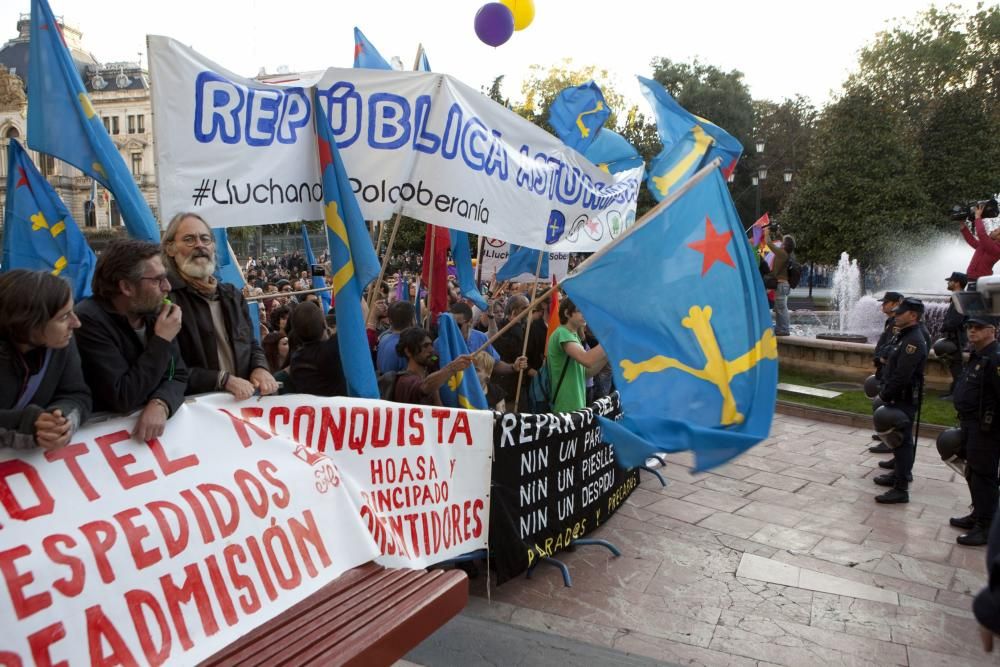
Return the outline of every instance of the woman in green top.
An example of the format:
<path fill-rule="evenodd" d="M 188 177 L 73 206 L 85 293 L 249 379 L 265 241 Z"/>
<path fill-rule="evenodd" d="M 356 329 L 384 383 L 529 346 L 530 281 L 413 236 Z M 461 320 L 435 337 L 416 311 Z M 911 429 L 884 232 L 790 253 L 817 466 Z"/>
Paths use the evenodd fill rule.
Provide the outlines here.
<path fill-rule="evenodd" d="M 589 350 L 585 350 L 582 344 L 582 336 L 586 321 L 581 311 L 580 312 L 569 298 L 561 300 L 559 307 L 560 326 L 554 331 L 549 340 L 547 348 L 547 361 L 549 368 L 552 397 L 552 410 L 557 413 L 575 411 L 586 407 L 586 379 L 589 369 L 599 370 L 607 361 L 603 346 L 599 345 Z"/>

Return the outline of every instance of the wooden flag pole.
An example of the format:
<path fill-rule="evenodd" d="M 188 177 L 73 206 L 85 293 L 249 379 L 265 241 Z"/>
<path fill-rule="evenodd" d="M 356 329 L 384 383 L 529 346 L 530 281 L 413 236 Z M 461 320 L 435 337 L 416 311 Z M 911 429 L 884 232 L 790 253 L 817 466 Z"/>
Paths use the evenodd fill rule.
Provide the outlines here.
<path fill-rule="evenodd" d="M 533 282 L 530 301 L 533 301 L 536 295 L 539 278 L 545 250 L 540 251 Z M 521 369 L 518 374 L 518 378 L 515 392 L 513 412 L 517 413 L 522 385 L 525 369 Z M 528 318 L 525 327 L 523 344 L 521 354 L 522 357 L 526 355 L 529 340 L 529 336 L 532 323 L 532 318 Z"/>
<path fill-rule="evenodd" d="M 427 288 L 428 297 L 427 302 L 427 317 L 428 327 L 433 321 L 433 286 L 435 255 L 436 229 L 434 225 L 428 225 L 428 231 L 431 235 Z"/>
<path fill-rule="evenodd" d="M 397 213 L 394 222 L 380 268 L 380 271 L 369 297 L 367 304 L 369 313 L 373 307 L 374 302 L 383 282 L 392 249 L 400 223 L 401 213 Z M 379 247 L 376 246 L 376 253 Z M 380 237 L 379 243 L 382 241 Z"/>

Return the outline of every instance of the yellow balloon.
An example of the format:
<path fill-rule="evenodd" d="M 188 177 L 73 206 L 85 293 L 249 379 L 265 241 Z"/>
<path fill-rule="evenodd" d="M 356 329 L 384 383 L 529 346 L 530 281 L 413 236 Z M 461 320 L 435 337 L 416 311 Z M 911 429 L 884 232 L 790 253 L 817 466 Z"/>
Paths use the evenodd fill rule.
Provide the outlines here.
<path fill-rule="evenodd" d="M 514 30 L 518 31 L 523 29 L 530 25 L 534 18 L 535 14 L 534 0 L 500 0 L 503 4 L 511 10 L 514 18 Z"/>

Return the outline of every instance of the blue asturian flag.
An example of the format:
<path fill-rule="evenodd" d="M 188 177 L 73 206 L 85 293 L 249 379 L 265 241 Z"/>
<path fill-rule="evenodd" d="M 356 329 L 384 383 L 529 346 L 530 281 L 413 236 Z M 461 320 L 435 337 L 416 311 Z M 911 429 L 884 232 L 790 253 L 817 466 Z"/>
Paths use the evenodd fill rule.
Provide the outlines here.
<path fill-rule="evenodd" d="M 763 285 L 752 249 L 745 241 L 741 224 L 719 169 L 712 169 L 669 207 L 612 246 L 606 254 L 563 282 L 563 288 L 582 312 L 607 353 L 622 400 L 622 422 L 602 421 L 605 439 L 614 444 L 618 460 L 628 467 L 641 465 L 647 456 L 658 451 L 694 450 L 697 471 L 709 469 L 733 458 L 768 436 L 776 399 L 777 349 Z"/>
<path fill-rule="evenodd" d="M 583 154 L 599 133 L 610 113 L 600 88 L 591 80 L 579 86 L 568 87 L 561 91 L 550 106 L 549 121 L 559 138 L 568 146 Z"/>
<path fill-rule="evenodd" d="M 8 147 L 8 172 L 6 186 L 7 197 L 4 209 L 4 225 L 2 267 L 3 271 L 14 269 L 42 270 L 67 279 L 72 285 L 75 300 L 80 300 L 91 295 L 91 285 L 96 261 L 95 256 L 69 212 L 52 187 L 39 172 L 18 141 L 11 138 Z"/>
<path fill-rule="evenodd" d="M 308 234 L 307 226 L 303 224 L 301 227 L 301 233 L 303 238 L 304 250 L 307 262 L 310 266 L 310 270 L 317 263 Z M 324 314 L 328 312 L 332 303 L 332 299 L 330 291 L 324 291 L 319 293 Z M 313 289 L 319 289 L 327 286 L 324 276 L 314 276 L 310 279 Z"/>
<path fill-rule="evenodd" d="M 656 118 L 658 134 L 663 145 L 662 151 L 651 161 L 647 178 L 648 187 L 656 200 L 661 200 L 682 184 L 704 165 L 717 157 L 722 159 L 721 168 L 726 176 L 731 172 L 743 151 L 742 144 L 734 137 L 718 126 L 685 110 L 658 82 L 638 76 L 643 94 L 652 107 Z"/>
<path fill-rule="evenodd" d="M 245 286 L 246 282 L 236 259 L 233 255 L 231 247 L 228 241 L 228 233 L 226 228 L 212 228 L 217 250 L 216 255 L 217 262 L 215 276 L 219 281 L 229 283 L 241 289 Z"/>
<path fill-rule="evenodd" d="M 497 272 L 496 277 L 497 281 L 511 280 L 524 273 L 534 276 L 538 264 L 539 254 L 542 254 L 541 270 L 538 278 L 549 278 L 549 253 L 509 243 L 509 255 L 507 260 Z"/>
<path fill-rule="evenodd" d="M 419 47 L 419 54 L 417 60 L 417 71 L 431 72 L 431 68 L 425 50 L 421 44 Z"/>
<path fill-rule="evenodd" d="M 459 286 L 464 297 L 468 298 L 479 308 L 484 311 L 488 309 L 488 304 L 476 284 L 474 271 L 471 262 L 471 256 L 467 232 L 449 229 L 451 250 L 456 268 Z"/>
<path fill-rule="evenodd" d="M 31 25 L 27 89 L 28 101 L 27 133 L 28 147 L 56 157 L 72 165 L 99 182 L 114 195 L 130 237 L 160 243 L 160 230 L 132 175 L 88 98 L 82 81 L 58 25 L 46 0 L 32 0 Z"/>
<path fill-rule="evenodd" d="M 583 153 L 586 158 L 607 173 L 614 174 L 641 166 L 645 163 L 636 148 L 629 143 L 623 136 L 607 128 L 602 128 L 595 139 Z"/>
<path fill-rule="evenodd" d="M 469 409 L 488 409 L 488 404 L 474 367 L 470 366 L 465 370 L 453 375 L 439 391 L 444 406 Z M 468 347 L 459 328 L 450 313 L 441 313 L 438 319 L 438 337 L 434 345 L 440 357 L 440 366 L 443 367 L 461 355 L 469 353 Z"/>
<path fill-rule="evenodd" d="M 354 30 L 355 43 L 353 68 L 365 68 L 391 70 L 392 66 L 383 57 L 374 46 L 356 26 Z"/>
<path fill-rule="evenodd" d="M 364 288 L 378 276 L 380 265 L 337 147 L 333 140 L 327 112 L 318 93 L 314 88 L 313 95 L 320 167 L 324 196 L 324 218 L 328 241 L 333 281 L 338 344 L 349 396 L 363 398 L 379 398 L 379 392 L 369 347 L 361 301 Z"/>

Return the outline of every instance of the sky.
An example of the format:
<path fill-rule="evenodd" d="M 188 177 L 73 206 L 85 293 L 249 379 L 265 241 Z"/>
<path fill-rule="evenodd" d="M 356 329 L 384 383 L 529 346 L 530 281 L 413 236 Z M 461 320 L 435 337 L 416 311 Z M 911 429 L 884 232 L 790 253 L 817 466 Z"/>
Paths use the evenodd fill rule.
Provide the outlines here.
<path fill-rule="evenodd" d="M 801 93 L 820 107 L 833 96 L 856 65 L 859 50 L 896 19 L 910 18 L 932 5 L 926 0 L 847 0 L 820 3 L 784 0 L 665 3 L 630 0 L 583 2 L 576 0 L 535 0 L 535 20 L 497 49 L 479 42 L 472 24 L 481 3 L 462 0 L 364 0 L 352 2 L 289 0 L 168 0 L 164 2 L 136 2 L 132 0 L 49 0 L 55 14 L 83 30 L 85 46 L 100 62 L 145 59 L 145 34 L 173 36 L 233 72 L 253 77 L 263 67 L 273 73 L 282 65 L 294 72 L 353 65 L 353 27 L 358 26 L 385 57 L 399 56 L 408 68 L 412 66 L 418 43 L 423 43 L 434 71 L 445 72 L 478 89 L 488 86 L 497 75 L 506 74 L 504 91 L 513 101 L 521 99 L 520 86 L 534 63 L 546 68 L 569 57 L 575 66 L 595 65 L 610 72 L 613 85 L 632 103 L 641 99 L 634 75 L 651 75 L 650 60 L 656 56 L 687 63 L 695 58 L 727 71 L 740 69 L 753 97 L 779 101 Z M 15 37 L 18 14 L 31 12 L 29 0 L 4 0 L 0 9 L 0 41 Z M 952 3 L 972 11 L 976 0 L 958 0 Z"/>

